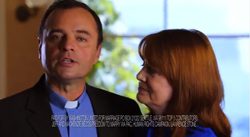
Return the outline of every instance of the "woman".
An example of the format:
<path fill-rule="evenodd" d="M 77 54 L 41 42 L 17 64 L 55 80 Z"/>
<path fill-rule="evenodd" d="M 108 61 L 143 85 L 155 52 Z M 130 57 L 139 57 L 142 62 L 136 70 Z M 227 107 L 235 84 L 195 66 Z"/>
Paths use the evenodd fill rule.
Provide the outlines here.
<path fill-rule="evenodd" d="M 231 134 L 231 126 L 220 105 L 224 97 L 222 80 L 221 80 L 215 56 L 211 45 L 207 37 L 201 32 L 196 30 L 174 29 L 172 30 L 166 30 L 146 36 L 141 42 L 139 46 L 139 53 L 143 61 L 143 67 L 138 74 L 139 85 L 137 97 L 138 101 L 146 105 L 149 109 L 152 115 L 170 115 L 174 116 L 183 115 L 197 115 L 198 119 L 196 127 L 179 127 L 149 128 L 147 137 L 163 136 L 178 137 L 229 137 Z"/>

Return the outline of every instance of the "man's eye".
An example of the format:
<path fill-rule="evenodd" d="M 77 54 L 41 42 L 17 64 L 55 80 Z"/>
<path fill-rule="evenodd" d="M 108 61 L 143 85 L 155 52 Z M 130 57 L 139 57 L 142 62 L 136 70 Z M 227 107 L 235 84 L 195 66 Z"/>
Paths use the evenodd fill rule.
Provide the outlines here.
<path fill-rule="evenodd" d="M 48 40 L 52 42 L 60 42 L 62 40 L 63 36 L 62 34 L 52 34 L 48 36 Z"/>
<path fill-rule="evenodd" d="M 77 36 L 79 37 L 76 37 L 76 40 L 80 42 L 85 42 L 87 40 L 83 37 L 81 36 Z"/>

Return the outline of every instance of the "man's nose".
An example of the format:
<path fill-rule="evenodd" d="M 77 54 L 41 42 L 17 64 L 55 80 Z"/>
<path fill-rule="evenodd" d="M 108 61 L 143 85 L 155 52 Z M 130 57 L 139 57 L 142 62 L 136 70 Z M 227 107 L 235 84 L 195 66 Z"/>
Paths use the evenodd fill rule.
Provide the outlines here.
<path fill-rule="evenodd" d="M 74 38 L 67 37 L 65 40 L 65 42 L 63 44 L 62 49 L 65 51 L 74 51 L 76 46 L 76 42 Z"/>

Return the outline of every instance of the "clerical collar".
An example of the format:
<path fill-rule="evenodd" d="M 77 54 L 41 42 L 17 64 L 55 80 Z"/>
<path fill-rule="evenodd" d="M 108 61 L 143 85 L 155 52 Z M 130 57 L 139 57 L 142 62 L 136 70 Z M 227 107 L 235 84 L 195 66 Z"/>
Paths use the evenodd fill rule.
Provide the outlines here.
<path fill-rule="evenodd" d="M 61 109 L 77 109 L 79 106 L 83 101 L 83 100 L 87 93 L 86 94 L 86 89 L 84 89 L 84 90 L 80 96 L 79 96 L 77 100 L 73 101 L 70 101 L 68 100 L 64 97 L 60 95 L 54 91 L 50 88 L 48 86 L 49 90 L 49 96 L 50 102 Z"/>
<path fill-rule="evenodd" d="M 78 107 L 79 103 L 79 101 L 77 100 L 75 101 L 66 101 L 64 108 L 69 109 L 76 109 Z"/>

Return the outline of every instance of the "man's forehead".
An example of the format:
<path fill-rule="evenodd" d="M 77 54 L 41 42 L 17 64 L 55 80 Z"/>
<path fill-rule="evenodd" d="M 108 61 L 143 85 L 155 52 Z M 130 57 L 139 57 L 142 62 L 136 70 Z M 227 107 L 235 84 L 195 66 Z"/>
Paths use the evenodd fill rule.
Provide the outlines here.
<path fill-rule="evenodd" d="M 46 28 L 45 30 L 44 28 L 44 33 L 47 35 L 55 33 L 64 33 L 62 34 L 67 33 L 65 30 L 58 28 Z M 76 30 L 71 30 L 72 33 L 81 34 L 87 35 L 91 35 L 90 32 L 84 29 L 74 29 Z"/>
<path fill-rule="evenodd" d="M 93 28 L 97 30 L 97 24 L 94 18 L 86 9 L 80 8 L 71 8 L 69 9 L 58 9 L 54 11 L 50 14 L 46 20 L 44 25 L 44 29 L 51 28 L 60 27 L 58 28 L 70 27 L 68 26 L 72 27 L 72 29 L 84 31 L 91 31 L 92 27 Z M 71 12 L 69 12 L 73 10 L 75 11 Z M 81 10 L 80 11 L 80 12 L 77 11 Z"/>
<path fill-rule="evenodd" d="M 47 22 L 47 23 L 52 21 L 55 20 L 59 20 L 57 19 L 63 16 L 63 17 L 65 16 L 69 18 L 72 17 L 76 18 L 77 16 L 85 19 L 86 20 L 85 18 L 88 18 L 88 20 L 91 20 L 95 22 L 94 16 L 87 10 L 81 7 L 73 7 L 71 8 L 65 8 L 67 9 L 60 8 L 56 9 L 53 11 L 48 15 L 46 20 L 45 23 Z"/>

